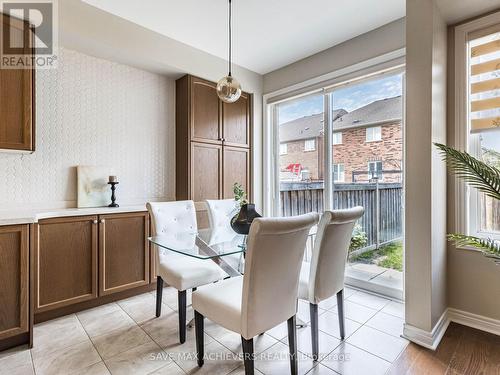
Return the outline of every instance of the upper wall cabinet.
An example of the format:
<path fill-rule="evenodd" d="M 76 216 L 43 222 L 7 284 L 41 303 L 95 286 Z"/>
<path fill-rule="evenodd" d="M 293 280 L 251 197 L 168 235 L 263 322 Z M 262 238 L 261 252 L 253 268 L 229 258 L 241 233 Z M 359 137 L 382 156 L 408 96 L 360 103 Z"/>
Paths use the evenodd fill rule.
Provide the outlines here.
<path fill-rule="evenodd" d="M 243 147 L 250 148 L 250 128 L 248 125 L 250 122 L 250 113 L 249 95 L 243 92 L 241 96 L 235 103 L 223 103 L 222 114 L 223 138 L 225 145 L 230 146 Z"/>
<path fill-rule="evenodd" d="M 200 142 L 219 143 L 223 140 L 221 134 L 222 133 L 220 117 L 221 111 L 218 96 L 216 90 L 216 84 L 208 81 L 193 77 L 189 77 L 191 81 L 190 107 L 191 115 L 191 140 Z"/>
<path fill-rule="evenodd" d="M 34 102 L 34 93 L 35 69 L 12 69 L 0 68 L 0 149 L 9 150 L 34 151 L 35 147 Z M 27 45 L 26 50 L 30 52 L 29 42 L 31 33 L 27 27 L 23 27 L 23 22 L 5 15 L 1 15 L 2 30 L 5 25 L 10 25 L 10 40 L 18 41 L 15 45 Z"/>

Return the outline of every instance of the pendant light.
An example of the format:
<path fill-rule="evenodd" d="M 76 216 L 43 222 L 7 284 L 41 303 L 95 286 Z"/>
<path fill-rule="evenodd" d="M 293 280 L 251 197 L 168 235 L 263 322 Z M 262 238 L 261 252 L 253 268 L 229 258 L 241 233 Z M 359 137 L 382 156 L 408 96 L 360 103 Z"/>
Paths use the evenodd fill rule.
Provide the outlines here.
<path fill-rule="evenodd" d="M 217 92 L 218 96 L 223 102 L 228 103 L 234 103 L 240 98 L 241 94 L 241 88 L 240 84 L 236 79 L 232 77 L 231 71 L 232 63 L 231 48 L 232 38 L 232 30 L 231 19 L 232 15 L 231 6 L 231 0 L 228 0 L 229 2 L 229 57 L 228 61 L 229 69 L 228 75 L 219 80 L 217 87 Z"/>

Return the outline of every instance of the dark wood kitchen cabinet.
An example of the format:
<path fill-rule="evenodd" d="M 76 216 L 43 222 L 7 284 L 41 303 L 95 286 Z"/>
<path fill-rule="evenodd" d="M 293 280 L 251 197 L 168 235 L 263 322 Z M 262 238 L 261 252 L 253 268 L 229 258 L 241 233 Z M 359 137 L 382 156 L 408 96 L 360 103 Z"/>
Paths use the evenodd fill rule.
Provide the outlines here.
<path fill-rule="evenodd" d="M 149 233 L 149 214 L 145 211 L 112 214 L 57 218 L 41 220 L 35 227 L 34 245 L 35 279 L 35 313 L 42 313 L 97 299 L 147 285 L 151 282 L 150 275 L 150 248 L 148 239 Z"/>
<path fill-rule="evenodd" d="M 190 173 L 191 171 L 190 185 L 191 199 L 196 202 L 202 201 L 206 199 L 219 199 L 222 185 L 222 146 L 218 145 L 194 142 L 191 142 L 191 160 Z"/>
<path fill-rule="evenodd" d="M 42 312 L 89 300 L 98 297 L 97 278 L 98 224 L 98 216 L 89 216 L 69 217 L 41 220 L 35 227 L 35 252 L 34 256 L 35 264 L 35 312 Z"/>
<path fill-rule="evenodd" d="M 189 75 L 176 80 L 176 200 L 184 200 L 188 199 L 199 202 L 209 199 L 222 199 L 235 197 L 232 191 L 233 184 L 238 181 L 247 191 L 248 196 L 252 199 L 251 183 L 252 137 L 251 95 L 244 91 L 236 103 L 224 103 L 218 98 L 215 83 Z"/>
<path fill-rule="evenodd" d="M 35 81 L 35 69 L 24 69 L 2 68 L 0 71 L 0 149 L 28 151 L 34 151 L 35 147 L 35 97 L 34 93 Z M 24 27 L 23 21 L 1 14 L 0 13 L 1 27 L 7 24 L 9 25 L 10 34 L 10 40 L 18 40 L 21 44 L 26 46 L 26 53 L 33 53 L 28 42 L 31 35 L 28 27 Z"/>
<path fill-rule="evenodd" d="M 250 102 L 250 96 L 246 93 L 242 93 L 241 97 L 234 103 L 222 103 L 222 122 L 224 145 L 236 147 L 250 148 Z"/>
<path fill-rule="evenodd" d="M 0 340 L 7 339 L 17 335 L 29 332 L 29 225 L 12 225 L 10 226 L 0 226 L 0 326 Z"/>
<path fill-rule="evenodd" d="M 249 191 L 250 185 L 250 150 L 245 148 L 235 147 L 224 147 L 223 154 L 224 165 L 223 166 L 223 194 L 222 198 L 225 199 L 234 198 L 233 185 L 235 181 L 240 183 L 245 191 Z"/>
<path fill-rule="evenodd" d="M 149 232 L 149 215 L 145 211 L 135 213 L 111 214 L 99 216 L 99 295 L 102 296 L 149 284 L 150 256 L 149 243 L 147 239 Z"/>

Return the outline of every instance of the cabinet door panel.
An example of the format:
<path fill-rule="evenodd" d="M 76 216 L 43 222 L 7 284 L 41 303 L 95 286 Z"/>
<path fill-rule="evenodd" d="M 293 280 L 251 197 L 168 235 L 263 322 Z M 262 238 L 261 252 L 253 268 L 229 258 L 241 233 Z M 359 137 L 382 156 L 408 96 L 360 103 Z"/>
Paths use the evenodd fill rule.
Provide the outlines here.
<path fill-rule="evenodd" d="M 222 147 L 218 145 L 205 144 L 192 142 L 191 145 L 191 199 L 196 202 L 202 201 L 206 199 L 220 199 L 221 195 L 222 175 L 221 171 L 222 159 Z"/>
<path fill-rule="evenodd" d="M 240 183 L 249 196 L 247 197 L 251 197 L 250 192 L 250 154 L 249 149 L 233 147 L 224 147 L 223 162 L 224 163 L 223 190 L 223 198 L 225 199 L 234 198 L 233 188 L 234 182 Z"/>
<path fill-rule="evenodd" d="M 34 145 L 33 138 L 34 133 L 33 104 L 34 100 L 33 91 L 35 70 L 29 69 L 0 69 L 0 149 L 30 150 L 34 150 Z M 1 27 L 5 24 L 10 24 L 9 28 L 11 35 L 11 39 L 15 39 L 22 42 L 30 35 L 28 29 L 23 26 L 22 21 L 3 15 L 2 14 L 0 18 L 2 23 Z"/>
<path fill-rule="evenodd" d="M 28 296 L 29 274 L 29 265 L 28 261 L 29 255 L 29 236 L 28 225 L 16 225 L 10 226 L 0 227 L 0 302 L 0 339 L 10 337 L 28 331 Z"/>
<path fill-rule="evenodd" d="M 191 87 L 191 140 L 196 141 L 215 143 L 221 143 L 221 138 L 220 113 L 219 102 L 216 90 L 216 86 L 213 82 L 206 81 L 193 77 Z"/>
<path fill-rule="evenodd" d="M 147 238 L 149 231 L 149 221 L 148 214 L 143 212 L 133 213 L 106 215 L 100 216 L 99 233 L 100 242 L 99 251 L 99 295 L 105 295 L 140 286 L 145 285 L 149 283 L 149 247 Z"/>
<path fill-rule="evenodd" d="M 86 216 L 43 220 L 37 226 L 37 244 L 35 248 L 35 312 L 41 312 L 92 299 L 97 297 L 97 216 Z"/>
<path fill-rule="evenodd" d="M 250 147 L 250 128 L 249 105 L 249 96 L 243 92 L 242 95 L 236 103 L 223 103 L 223 136 L 225 145 L 231 146 Z"/>

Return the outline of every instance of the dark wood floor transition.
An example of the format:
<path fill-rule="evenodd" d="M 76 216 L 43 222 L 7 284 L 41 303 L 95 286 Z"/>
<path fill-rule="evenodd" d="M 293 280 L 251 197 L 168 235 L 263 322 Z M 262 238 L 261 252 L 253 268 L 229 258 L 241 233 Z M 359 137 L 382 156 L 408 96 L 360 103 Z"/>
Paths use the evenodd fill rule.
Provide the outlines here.
<path fill-rule="evenodd" d="M 498 336 L 460 325 L 451 322 L 439 346 L 435 352 L 411 343 L 394 363 L 388 373 L 392 375 L 411 374 L 430 374 L 434 375 L 445 374 L 450 375 L 460 374 L 481 375 L 500 374 L 500 336 Z"/>

